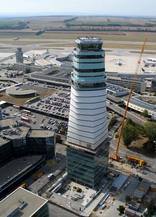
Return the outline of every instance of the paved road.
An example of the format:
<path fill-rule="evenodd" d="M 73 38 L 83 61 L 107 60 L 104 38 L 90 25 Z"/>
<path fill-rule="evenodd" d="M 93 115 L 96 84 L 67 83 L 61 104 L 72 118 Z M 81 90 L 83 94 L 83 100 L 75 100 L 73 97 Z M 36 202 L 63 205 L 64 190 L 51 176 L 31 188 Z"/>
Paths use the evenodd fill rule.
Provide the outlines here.
<path fill-rule="evenodd" d="M 138 114 L 136 114 L 133 112 L 128 111 L 127 116 L 127 117 L 133 121 L 134 122 L 138 124 L 144 125 L 144 124 L 146 121 L 146 119 Z M 123 116 L 123 115 L 125 111 L 125 110 L 126 109 L 122 108 L 116 104 L 111 102 L 108 100 L 107 101 L 107 108 L 122 116 Z"/>

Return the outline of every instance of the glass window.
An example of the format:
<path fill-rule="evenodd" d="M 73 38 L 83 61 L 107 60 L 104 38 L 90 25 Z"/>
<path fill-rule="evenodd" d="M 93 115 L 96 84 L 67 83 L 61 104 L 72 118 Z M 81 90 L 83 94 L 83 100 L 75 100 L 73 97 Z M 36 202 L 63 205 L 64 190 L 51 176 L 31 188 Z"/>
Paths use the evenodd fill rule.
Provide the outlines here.
<path fill-rule="evenodd" d="M 78 55 L 74 54 L 74 56 L 80 59 L 95 59 L 104 58 L 104 55 Z"/>
<path fill-rule="evenodd" d="M 90 72 L 105 72 L 105 68 L 93 69 L 78 69 L 74 67 L 73 66 L 74 70 L 76 70 L 78 72 L 87 72 L 85 73 Z"/>

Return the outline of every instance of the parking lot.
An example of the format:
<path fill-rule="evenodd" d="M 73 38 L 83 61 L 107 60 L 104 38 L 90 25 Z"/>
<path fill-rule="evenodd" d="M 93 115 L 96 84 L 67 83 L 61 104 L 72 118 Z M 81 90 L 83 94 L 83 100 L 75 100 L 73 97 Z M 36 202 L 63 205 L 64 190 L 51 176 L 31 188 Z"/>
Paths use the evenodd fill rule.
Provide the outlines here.
<path fill-rule="evenodd" d="M 26 110 L 20 110 L 20 109 L 10 106 L 2 110 L 3 119 L 4 118 L 14 118 L 12 119 L 16 121 L 16 123 L 22 126 L 25 126 L 30 127 L 33 129 L 42 129 L 49 130 L 53 131 L 58 134 L 66 135 L 67 131 L 67 121 L 59 120 L 55 118 L 53 118 L 40 114 L 34 112 L 30 112 Z"/>
<path fill-rule="evenodd" d="M 56 116 L 56 117 L 68 119 L 69 110 L 70 102 L 70 92 L 66 91 L 60 91 L 51 96 L 49 96 L 37 102 L 31 104 L 26 105 L 27 108 L 35 110 L 46 113 L 46 114 Z"/>

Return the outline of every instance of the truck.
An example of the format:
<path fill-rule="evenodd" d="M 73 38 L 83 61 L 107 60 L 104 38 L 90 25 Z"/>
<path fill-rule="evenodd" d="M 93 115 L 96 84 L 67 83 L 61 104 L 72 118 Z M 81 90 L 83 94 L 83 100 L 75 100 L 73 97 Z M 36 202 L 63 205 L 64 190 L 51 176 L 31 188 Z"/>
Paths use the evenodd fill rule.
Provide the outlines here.
<path fill-rule="evenodd" d="M 146 165 L 146 163 L 143 159 L 139 159 L 141 158 L 135 156 L 131 156 L 127 155 L 126 157 L 128 161 L 133 163 L 137 164 L 142 167 L 142 166 Z"/>

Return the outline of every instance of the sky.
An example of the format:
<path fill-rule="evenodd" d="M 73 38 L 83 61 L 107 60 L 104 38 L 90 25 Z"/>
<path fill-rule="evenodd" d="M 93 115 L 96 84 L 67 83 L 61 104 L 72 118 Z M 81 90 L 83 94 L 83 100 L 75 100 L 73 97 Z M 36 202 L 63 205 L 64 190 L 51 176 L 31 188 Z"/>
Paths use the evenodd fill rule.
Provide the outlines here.
<path fill-rule="evenodd" d="M 68 15 L 66 14 L 73 15 L 97 15 L 130 16 L 156 16 L 156 0 L 0 0 L 0 16 L 18 16 L 41 15 Z"/>

